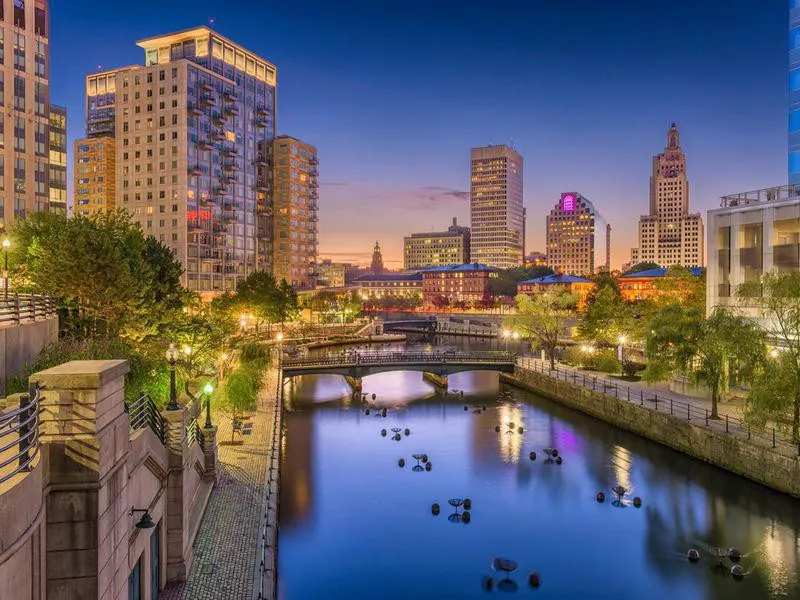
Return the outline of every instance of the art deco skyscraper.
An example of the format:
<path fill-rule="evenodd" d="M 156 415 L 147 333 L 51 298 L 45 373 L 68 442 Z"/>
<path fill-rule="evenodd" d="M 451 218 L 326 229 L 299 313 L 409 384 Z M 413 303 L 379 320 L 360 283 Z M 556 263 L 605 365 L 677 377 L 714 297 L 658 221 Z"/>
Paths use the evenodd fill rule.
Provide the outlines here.
<path fill-rule="evenodd" d="M 113 143 L 116 178 L 112 205 L 127 210 L 143 228 L 173 250 L 184 268 L 183 282 L 188 289 L 205 295 L 231 291 L 251 272 L 270 267 L 273 229 L 271 198 L 272 166 L 269 151 L 275 135 L 276 73 L 275 66 L 206 26 L 138 41 L 145 54 L 144 66 L 133 66 L 87 75 L 87 139 L 104 138 Z M 108 160 L 108 148 L 102 154 Z"/>
<path fill-rule="evenodd" d="M 689 214 L 689 188 L 686 171 L 686 157 L 681 147 L 678 128 L 674 122 L 667 133 L 667 145 L 663 152 L 653 157 L 652 175 L 650 182 L 650 213 L 640 217 L 638 235 L 639 247 L 631 250 L 631 263 L 652 262 L 665 267 L 679 264 L 688 267 L 704 267 L 704 234 L 702 217 L 699 213 Z"/>
<path fill-rule="evenodd" d="M 499 268 L 509 268 L 523 265 L 523 157 L 513 149 L 504 145 L 475 148 L 471 149 L 471 175 L 470 198 L 471 230 L 471 261 Z"/>
<path fill-rule="evenodd" d="M 0 138 L 5 140 L 0 149 L 0 228 L 10 227 L 16 218 L 24 218 L 29 213 L 49 210 L 50 143 L 49 134 L 50 88 L 49 82 L 50 64 L 50 25 L 48 0 L 0 0 Z"/>

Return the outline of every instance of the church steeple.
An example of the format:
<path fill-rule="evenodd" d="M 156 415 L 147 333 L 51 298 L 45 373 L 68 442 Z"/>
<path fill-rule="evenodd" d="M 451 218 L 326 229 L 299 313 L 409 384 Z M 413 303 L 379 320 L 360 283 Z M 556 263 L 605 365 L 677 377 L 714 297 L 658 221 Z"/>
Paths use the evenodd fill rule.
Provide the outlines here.
<path fill-rule="evenodd" d="M 371 270 L 374 275 L 379 275 L 383 274 L 384 269 L 381 250 L 378 241 L 376 241 L 372 257 Z"/>
<path fill-rule="evenodd" d="M 667 149 L 675 150 L 680 148 L 680 142 L 678 129 L 675 122 L 673 122 L 669 130 L 667 138 Z"/>

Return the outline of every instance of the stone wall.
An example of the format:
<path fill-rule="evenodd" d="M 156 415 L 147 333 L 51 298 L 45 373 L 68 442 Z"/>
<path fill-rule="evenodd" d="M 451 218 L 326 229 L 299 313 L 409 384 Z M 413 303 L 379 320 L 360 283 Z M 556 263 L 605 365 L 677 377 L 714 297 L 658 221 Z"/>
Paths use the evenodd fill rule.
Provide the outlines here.
<path fill-rule="evenodd" d="M 59 326 L 58 317 L 54 317 L 0 328 L 0 395 L 5 395 L 7 377 L 22 375 L 28 365 L 34 363 L 42 349 L 47 345 L 57 340 Z"/>
<path fill-rule="evenodd" d="M 209 429 L 206 447 L 187 443 L 186 409 L 162 412 L 167 444 L 148 426 L 130 432 L 130 419 L 124 405 L 124 376 L 128 369 L 126 361 L 75 361 L 31 375 L 31 380 L 40 384 L 42 392 L 40 404 L 39 453 L 31 471 L 19 473 L 0 487 L 0 598 L 19 600 L 126 600 L 130 576 L 139 565 L 141 598 L 152 599 L 151 588 L 162 589 L 168 580 L 185 577 L 191 564 L 192 547 L 188 525 L 190 513 L 202 519 L 201 486 L 212 486 L 216 467 L 215 431 Z M 132 513 L 131 508 L 147 510 L 156 527 L 136 528 L 143 512 Z"/>
<path fill-rule="evenodd" d="M 694 457 L 800 499 L 800 459 L 788 457 L 730 435 L 716 432 L 674 416 L 610 397 L 590 389 L 552 378 L 544 374 L 517 368 L 514 375 L 501 374 L 501 381 L 521 387 L 566 406 Z"/>

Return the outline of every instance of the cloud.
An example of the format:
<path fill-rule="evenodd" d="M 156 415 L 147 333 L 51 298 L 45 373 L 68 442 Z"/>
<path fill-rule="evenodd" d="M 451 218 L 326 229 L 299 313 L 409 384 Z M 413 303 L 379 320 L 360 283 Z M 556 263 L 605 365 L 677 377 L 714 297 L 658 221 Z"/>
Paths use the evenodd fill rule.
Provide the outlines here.
<path fill-rule="evenodd" d="M 330 190 L 331 199 L 341 208 L 361 208 L 378 205 L 396 210 L 407 211 L 433 211 L 451 207 L 464 207 L 469 201 L 469 193 L 465 191 L 441 186 L 424 186 L 413 188 L 384 188 L 371 185 L 345 181 L 323 182 L 320 187 L 325 187 L 335 188 Z"/>

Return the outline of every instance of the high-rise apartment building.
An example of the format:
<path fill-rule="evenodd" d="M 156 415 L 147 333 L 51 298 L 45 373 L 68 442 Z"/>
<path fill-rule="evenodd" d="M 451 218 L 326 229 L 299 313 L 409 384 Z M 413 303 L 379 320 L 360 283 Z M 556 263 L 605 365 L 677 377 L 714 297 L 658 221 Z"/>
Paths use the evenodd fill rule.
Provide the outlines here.
<path fill-rule="evenodd" d="M 457 221 L 455 217 L 452 224 L 446 231 L 426 233 L 414 233 L 404 238 L 404 266 L 406 270 L 453 265 L 468 264 L 470 260 L 470 228 L 457 225 Z"/>
<path fill-rule="evenodd" d="M 184 268 L 183 281 L 189 290 L 210 294 L 232 291 L 244 277 L 271 264 L 273 226 L 271 198 L 272 167 L 270 154 L 275 133 L 276 66 L 207 27 L 201 27 L 142 40 L 137 44 L 145 51 L 144 64 L 94 73 L 86 76 L 87 110 L 86 138 L 113 138 L 116 182 L 113 204 L 128 211 L 146 234 L 151 234 L 173 250 Z M 110 160 L 104 150 L 102 160 Z"/>
<path fill-rule="evenodd" d="M 702 217 L 699 213 L 689 214 L 689 187 L 686 171 L 686 157 L 681 147 L 678 128 L 674 122 L 667 133 L 667 146 L 663 152 L 653 157 L 652 175 L 650 182 L 650 213 L 640 217 L 638 232 L 638 247 L 631 250 L 631 263 L 652 262 L 665 267 L 679 264 L 688 267 L 704 267 L 704 231 Z"/>
<path fill-rule="evenodd" d="M 800 183 L 800 0 L 789 0 L 789 74 L 788 78 L 789 96 L 788 139 L 788 183 L 793 184 Z"/>
<path fill-rule="evenodd" d="M 610 265 L 610 246 L 611 228 L 589 200 L 576 192 L 562 193 L 559 201 L 547 216 L 546 225 L 547 260 L 549 266 L 557 272 L 570 275 L 590 275 L 603 270 L 608 270 Z"/>
<path fill-rule="evenodd" d="M 523 265 L 523 157 L 513 149 L 504 145 L 472 148 L 471 155 L 470 213 L 471 219 L 471 261 L 499 268 L 509 268 Z"/>
<path fill-rule="evenodd" d="M 0 0 L 0 90 L 4 90 L 0 112 L 0 136 L 4 136 L 5 142 L 0 149 L 0 228 L 10 227 L 16 218 L 23 218 L 29 213 L 49 210 L 50 152 L 49 128 L 50 124 L 50 53 L 49 2 L 45 0 Z"/>
<path fill-rule="evenodd" d="M 49 211 L 66 216 L 68 211 L 67 200 L 67 113 L 66 108 L 54 105 L 50 105 L 49 151 Z"/>
<path fill-rule="evenodd" d="M 274 167 L 273 207 L 274 213 L 273 258 L 272 268 L 275 278 L 279 281 L 284 279 L 291 285 L 302 288 L 314 288 L 316 280 L 317 239 L 318 231 L 318 160 L 316 147 L 289 136 L 279 136 L 274 140 L 272 156 Z"/>
<path fill-rule="evenodd" d="M 74 180 L 72 213 L 76 216 L 87 216 L 104 213 L 116 209 L 116 181 L 115 140 L 111 137 L 96 137 L 76 141 L 74 145 Z"/>

